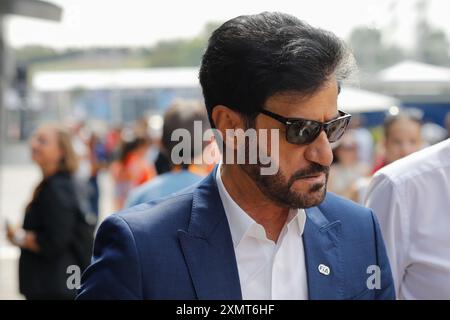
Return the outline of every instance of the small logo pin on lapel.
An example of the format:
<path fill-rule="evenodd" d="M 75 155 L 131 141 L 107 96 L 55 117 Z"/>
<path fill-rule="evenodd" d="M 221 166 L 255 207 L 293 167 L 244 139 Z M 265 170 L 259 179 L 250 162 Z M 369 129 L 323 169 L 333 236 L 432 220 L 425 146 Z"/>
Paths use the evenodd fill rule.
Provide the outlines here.
<path fill-rule="evenodd" d="M 320 264 L 318 267 L 319 272 L 324 275 L 327 275 L 327 277 L 330 273 L 330 268 L 327 266 L 323 264 Z"/>

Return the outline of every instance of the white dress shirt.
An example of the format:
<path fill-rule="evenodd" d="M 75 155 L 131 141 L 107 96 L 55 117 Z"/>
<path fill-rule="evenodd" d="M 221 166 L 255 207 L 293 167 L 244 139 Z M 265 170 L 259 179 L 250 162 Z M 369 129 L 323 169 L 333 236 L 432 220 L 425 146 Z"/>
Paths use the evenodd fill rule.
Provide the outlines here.
<path fill-rule="evenodd" d="M 231 198 L 224 185 L 221 178 L 221 165 L 218 166 L 216 177 L 219 192 L 229 224 L 236 257 L 243 300 L 256 299 L 266 300 L 299 299 L 303 300 L 308 299 L 308 291 L 303 243 L 302 236 L 306 219 L 306 215 L 303 209 L 290 210 L 286 223 L 279 236 L 277 243 L 267 238 L 265 230 L 262 225 L 257 223 Z"/>
<path fill-rule="evenodd" d="M 374 177 L 369 188 L 366 205 L 374 210 L 379 220 L 390 260 L 393 275 L 398 299 L 450 299 L 450 138 L 438 144 L 424 149 L 381 169 Z"/>

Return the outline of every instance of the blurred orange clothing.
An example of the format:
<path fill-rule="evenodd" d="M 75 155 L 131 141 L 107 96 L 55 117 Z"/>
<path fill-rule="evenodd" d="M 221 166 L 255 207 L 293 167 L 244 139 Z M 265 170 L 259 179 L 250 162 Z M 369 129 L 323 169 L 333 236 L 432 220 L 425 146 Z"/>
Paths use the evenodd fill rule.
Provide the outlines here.
<path fill-rule="evenodd" d="M 148 163 L 147 159 L 141 155 L 132 151 L 126 159 L 124 164 L 124 168 L 132 187 L 137 186 L 151 179 L 157 175 L 156 170 L 154 166 Z"/>
<path fill-rule="evenodd" d="M 117 161 L 111 165 L 111 172 L 116 184 L 115 201 L 116 209 L 120 209 L 122 208 L 129 191 L 137 186 L 142 184 L 154 178 L 157 174 L 156 170 L 153 164 L 150 164 L 141 152 L 131 152 L 125 159 L 123 162 Z"/>

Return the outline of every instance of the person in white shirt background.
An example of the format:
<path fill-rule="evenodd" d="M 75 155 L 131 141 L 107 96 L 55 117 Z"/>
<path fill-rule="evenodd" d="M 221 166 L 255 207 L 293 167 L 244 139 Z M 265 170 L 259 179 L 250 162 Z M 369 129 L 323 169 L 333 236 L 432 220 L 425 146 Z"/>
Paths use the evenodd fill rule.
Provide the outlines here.
<path fill-rule="evenodd" d="M 363 204 L 366 198 L 369 185 L 371 181 L 371 176 L 385 166 L 423 148 L 426 144 L 423 134 L 422 119 L 423 115 L 420 110 L 413 108 L 400 110 L 396 115 L 388 114 L 384 120 L 383 129 L 383 138 L 380 144 L 381 148 L 380 152 L 371 171 L 373 173 L 369 176 L 363 177 L 354 181 L 349 188 L 348 193 L 344 195 L 354 201 Z"/>
<path fill-rule="evenodd" d="M 442 142 L 412 154 L 383 168 L 376 173 L 370 184 L 366 200 L 366 206 L 372 209 L 378 217 L 387 249 L 395 284 L 397 299 L 450 299 L 450 138 Z"/>

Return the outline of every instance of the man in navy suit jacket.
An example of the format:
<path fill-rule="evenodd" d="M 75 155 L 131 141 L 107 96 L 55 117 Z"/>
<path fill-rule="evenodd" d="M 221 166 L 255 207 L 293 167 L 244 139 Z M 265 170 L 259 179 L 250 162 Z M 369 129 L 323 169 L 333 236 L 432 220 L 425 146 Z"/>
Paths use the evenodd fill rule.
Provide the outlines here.
<path fill-rule="evenodd" d="M 206 178 L 198 184 L 176 195 L 150 203 L 145 203 L 111 216 L 101 225 L 96 238 L 92 264 L 83 275 L 78 299 L 395 299 L 391 273 L 378 223 L 371 210 L 327 192 L 326 186 L 332 155 L 330 144 L 343 135 L 351 116 L 337 109 L 337 98 L 341 82 L 353 67 L 351 54 L 343 42 L 331 33 L 312 27 L 292 16 L 280 13 L 263 13 L 258 15 L 242 16 L 226 22 L 213 33 L 202 61 L 200 79 L 210 122 L 217 131 L 218 141 L 223 150 L 223 162 Z M 227 135 L 229 128 L 239 132 L 256 132 L 257 139 L 240 139 L 239 134 Z M 246 161 L 234 161 L 243 149 Z M 259 134 L 267 129 L 270 143 Z M 257 162 L 250 160 L 256 149 L 259 157 Z M 261 152 L 266 152 L 271 162 L 261 157 Z"/>

